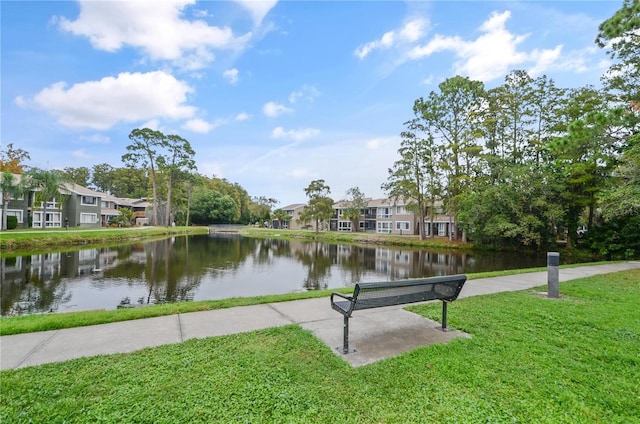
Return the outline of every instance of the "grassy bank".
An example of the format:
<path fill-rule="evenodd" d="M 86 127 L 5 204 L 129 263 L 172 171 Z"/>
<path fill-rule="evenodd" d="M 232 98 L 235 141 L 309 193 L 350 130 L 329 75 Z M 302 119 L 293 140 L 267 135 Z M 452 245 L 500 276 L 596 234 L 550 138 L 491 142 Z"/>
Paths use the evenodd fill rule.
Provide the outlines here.
<path fill-rule="evenodd" d="M 474 247 L 471 243 L 451 242 L 445 237 L 428 238 L 424 240 L 420 240 L 418 235 L 403 235 L 368 233 L 361 232 L 355 233 L 350 232 L 328 231 L 315 232 L 308 230 L 271 229 L 251 227 L 248 226 L 239 231 L 242 235 L 251 237 L 262 238 L 284 238 L 310 240 L 315 240 L 330 243 L 373 244 L 405 246 L 412 246 L 418 248 L 451 249 L 469 249 Z"/>
<path fill-rule="evenodd" d="M 102 228 L 88 229 L 84 228 L 56 229 L 36 229 L 1 231 L 0 236 L 0 252 L 7 253 L 30 250 L 30 252 L 45 248 L 95 244 L 105 244 L 123 241 L 146 239 L 176 234 L 205 234 L 209 231 L 207 227 L 134 227 L 130 228 Z"/>
<path fill-rule="evenodd" d="M 640 377 L 640 309 L 636 308 L 640 290 L 638 271 L 591 277 L 562 284 L 563 300 L 549 300 L 528 291 L 467 298 L 456 301 L 456 313 L 450 316 L 449 324 L 470 333 L 474 337 L 414 350 L 401 356 L 354 369 L 308 332 L 295 325 L 233 336 L 202 339 L 125 354 L 102 356 L 2 372 L 0 421 L 17 423 L 38 422 L 56 423 L 133 422 L 174 423 L 249 422 L 260 423 L 283 422 L 398 423 L 417 422 L 460 423 L 639 423 L 640 411 L 637 386 Z M 439 319 L 440 305 L 434 304 L 411 308 L 430 318 Z"/>

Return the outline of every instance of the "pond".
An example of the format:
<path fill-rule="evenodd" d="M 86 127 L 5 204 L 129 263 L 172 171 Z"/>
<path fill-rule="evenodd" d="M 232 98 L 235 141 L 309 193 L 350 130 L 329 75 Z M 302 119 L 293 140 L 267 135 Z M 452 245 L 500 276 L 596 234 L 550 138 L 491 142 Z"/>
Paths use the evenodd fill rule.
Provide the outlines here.
<path fill-rule="evenodd" d="M 546 255 L 491 252 L 432 251 L 398 247 L 341 245 L 295 240 L 246 238 L 231 233 L 166 238 L 162 240 L 103 248 L 90 248 L 71 251 L 54 251 L 44 254 L 0 257 L 1 297 L 1 316 L 98 309 L 115 309 L 121 305 L 142 305 L 159 303 L 244 297 L 353 286 L 357 282 L 375 281 L 546 266 Z"/>

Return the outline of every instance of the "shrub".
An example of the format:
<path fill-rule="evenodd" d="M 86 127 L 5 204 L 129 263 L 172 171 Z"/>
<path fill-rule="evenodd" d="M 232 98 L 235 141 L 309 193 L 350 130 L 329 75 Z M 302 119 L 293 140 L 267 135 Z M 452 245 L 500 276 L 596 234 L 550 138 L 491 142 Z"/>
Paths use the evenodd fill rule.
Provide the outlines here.
<path fill-rule="evenodd" d="M 11 216 L 7 216 L 7 229 L 9 230 L 16 229 L 18 225 L 18 220 L 16 216 L 9 215 Z"/>

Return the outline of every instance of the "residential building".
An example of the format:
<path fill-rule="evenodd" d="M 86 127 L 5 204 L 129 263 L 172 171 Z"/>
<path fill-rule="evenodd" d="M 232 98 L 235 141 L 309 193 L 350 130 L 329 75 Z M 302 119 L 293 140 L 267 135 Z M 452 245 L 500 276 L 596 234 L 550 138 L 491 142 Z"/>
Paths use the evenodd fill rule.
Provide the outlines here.
<path fill-rule="evenodd" d="M 119 209 L 125 207 L 132 210 L 136 225 L 144 225 L 148 224 L 146 212 L 150 204 L 144 199 L 135 199 L 119 198 L 72 183 L 64 183 L 60 190 L 62 196 L 58 199 L 52 199 L 46 202 L 46 213 L 44 202 L 36 201 L 35 191 L 33 190 L 18 198 L 10 199 L 7 209 L 7 216 L 16 216 L 19 228 L 62 228 L 67 226 L 74 227 L 93 227 L 106 226 L 112 219 L 120 214 Z M 0 208 L 4 210 L 5 206 L 0 192 Z M 20 181 L 21 175 L 16 175 L 16 182 Z"/>
<path fill-rule="evenodd" d="M 420 217 L 410 210 L 408 201 L 401 199 L 369 199 L 366 208 L 362 209 L 358 221 L 358 231 L 379 233 L 383 234 L 416 235 L 420 233 Z M 448 236 L 449 231 L 455 231 L 455 224 L 449 215 L 445 213 L 441 202 L 437 202 L 433 211 L 427 206 L 425 213 L 425 236 Z M 353 222 L 345 217 L 345 210 L 351 206 L 348 201 L 341 201 L 334 204 L 334 213 L 330 225 L 330 231 L 353 231 Z"/>
<path fill-rule="evenodd" d="M 292 217 L 286 226 L 290 229 L 305 229 L 309 226 L 298 222 L 301 213 L 305 206 L 305 204 L 292 204 L 281 208 L 286 214 Z"/>
<path fill-rule="evenodd" d="M 74 183 L 66 183 L 61 191 L 65 195 L 61 205 L 56 205 L 55 199 L 47 205 L 47 216 L 43 217 L 43 204 L 34 202 L 32 206 L 32 227 L 37 228 L 52 228 L 65 226 L 78 227 L 99 227 L 101 223 L 100 219 L 101 215 L 101 200 L 104 194 L 87 188 Z"/>
<path fill-rule="evenodd" d="M 133 215 L 132 217 L 133 223 L 137 226 L 149 225 L 149 219 L 147 215 L 147 211 L 151 204 L 145 199 L 119 198 L 105 193 L 101 205 L 102 211 L 101 220 L 102 226 L 108 226 L 112 220 L 120 215 L 120 208 L 127 208 L 133 211 Z"/>

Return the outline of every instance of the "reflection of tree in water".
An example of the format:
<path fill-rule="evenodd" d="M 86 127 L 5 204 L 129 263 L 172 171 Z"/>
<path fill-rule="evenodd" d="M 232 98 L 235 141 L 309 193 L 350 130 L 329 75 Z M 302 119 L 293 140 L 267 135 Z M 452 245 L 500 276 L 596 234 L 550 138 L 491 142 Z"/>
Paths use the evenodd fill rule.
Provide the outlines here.
<path fill-rule="evenodd" d="M 33 256 L 29 255 L 21 257 L 21 267 L 14 273 L 6 273 L 7 258 L 0 258 L 2 281 L 0 297 L 1 301 L 2 316 L 10 315 L 31 314 L 55 311 L 63 304 L 70 301 L 72 294 L 67 292 L 67 287 L 62 282 L 60 271 L 59 254 L 42 254 Z M 18 258 L 12 258 L 9 263 L 15 263 Z"/>
<path fill-rule="evenodd" d="M 272 263 L 274 257 L 292 257 L 290 240 L 278 239 L 262 239 L 257 243 L 254 255 L 254 261 L 258 264 L 267 264 Z"/>
<path fill-rule="evenodd" d="M 375 248 L 357 246 L 355 245 L 345 245 L 343 246 L 338 246 L 339 255 L 338 256 L 340 265 L 346 276 L 345 286 L 351 286 L 362 281 L 365 273 L 376 269 L 376 261 Z"/>
<path fill-rule="evenodd" d="M 333 260 L 336 256 L 336 245 L 328 245 L 323 243 L 314 242 L 303 244 L 304 248 L 295 251 L 296 257 L 300 260 L 302 264 L 308 267 L 308 272 L 307 277 L 303 283 L 303 287 L 308 290 L 315 290 L 326 289 L 328 285 L 327 280 L 330 275 L 331 266 L 333 265 Z"/>
<path fill-rule="evenodd" d="M 145 304 L 161 302 L 175 302 L 193 300 L 196 291 L 206 275 L 238 269 L 255 249 L 258 240 L 245 238 L 220 238 L 205 236 L 190 236 L 165 239 L 131 247 L 128 259 L 120 262 L 113 268 L 105 271 L 105 278 L 126 278 L 132 280 L 144 281 L 148 288 L 147 295 L 136 300 L 140 304 Z"/>

